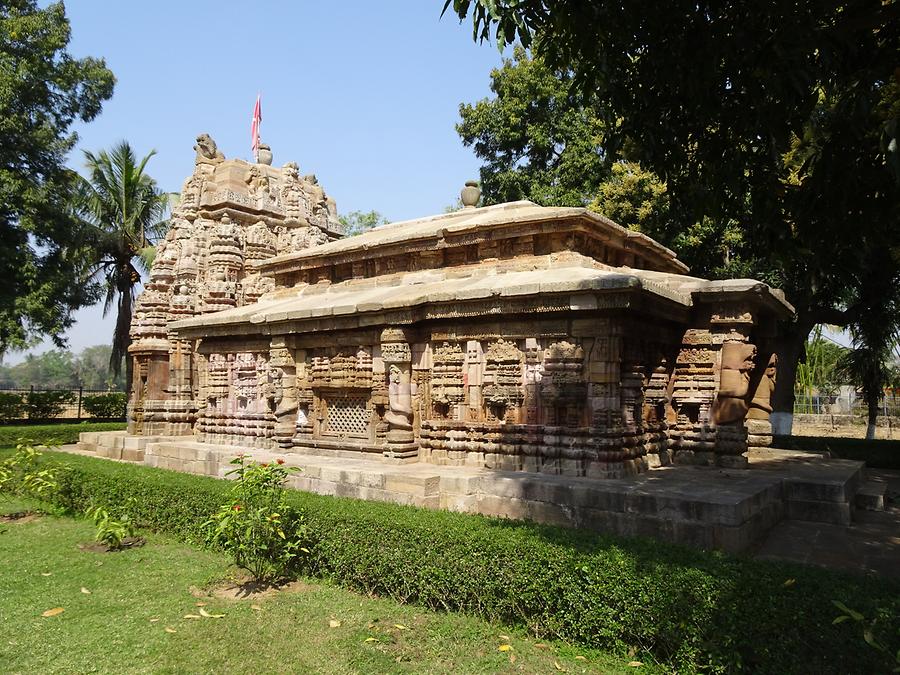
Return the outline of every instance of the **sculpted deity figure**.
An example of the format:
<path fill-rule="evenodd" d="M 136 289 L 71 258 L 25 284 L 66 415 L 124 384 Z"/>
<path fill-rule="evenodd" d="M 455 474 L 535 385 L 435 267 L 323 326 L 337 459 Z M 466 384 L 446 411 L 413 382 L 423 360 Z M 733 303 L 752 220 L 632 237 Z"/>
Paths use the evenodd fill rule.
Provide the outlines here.
<path fill-rule="evenodd" d="M 308 199 L 302 188 L 299 176 L 299 168 L 296 163 L 290 162 L 282 167 L 283 178 L 283 182 L 280 194 L 286 217 L 290 219 L 298 220 L 304 218 L 309 214 Z"/>
<path fill-rule="evenodd" d="M 410 384 L 408 377 L 404 377 L 400 367 L 395 364 L 391 364 L 389 372 L 389 385 L 388 389 L 389 409 L 386 413 L 384 419 L 389 425 L 391 430 L 411 430 L 413 413 Z"/>
<path fill-rule="evenodd" d="M 756 355 L 756 348 L 753 344 L 738 342 L 722 344 L 720 382 L 718 396 L 715 405 L 714 417 L 716 424 L 726 424 L 742 421 L 745 417 L 749 407 L 747 402 L 750 385 L 750 374 L 754 367 L 754 362 Z"/>
<path fill-rule="evenodd" d="M 764 372 L 752 397 L 747 415 L 748 419 L 768 419 L 773 409 L 771 402 L 771 397 L 774 391 L 776 379 L 777 363 L 777 357 L 773 352 L 767 364 Z"/>

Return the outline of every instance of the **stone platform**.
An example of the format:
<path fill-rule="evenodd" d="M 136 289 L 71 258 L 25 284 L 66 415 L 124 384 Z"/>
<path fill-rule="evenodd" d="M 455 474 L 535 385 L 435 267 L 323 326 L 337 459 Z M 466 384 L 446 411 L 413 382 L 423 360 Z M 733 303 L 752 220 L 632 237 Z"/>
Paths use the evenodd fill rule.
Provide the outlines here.
<path fill-rule="evenodd" d="M 228 461 L 241 452 L 260 462 L 282 460 L 303 470 L 290 479 L 290 487 L 321 494 L 389 502 L 569 526 L 628 536 L 645 536 L 704 548 L 738 552 L 747 550 L 781 520 L 815 521 L 844 525 L 851 523 L 859 494 L 861 508 L 872 504 L 863 463 L 798 452 L 770 450 L 752 452 L 747 470 L 677 465 L 661 467 L 627 478 L 599 479 L 418 463 L 396 464 L 373 458 L 328 457 L 189 442 L 185 437 L 133 437 L 122 432 L 82 433 L 76 452 L 166 469 L 219 477 L 231 468 Z"/>

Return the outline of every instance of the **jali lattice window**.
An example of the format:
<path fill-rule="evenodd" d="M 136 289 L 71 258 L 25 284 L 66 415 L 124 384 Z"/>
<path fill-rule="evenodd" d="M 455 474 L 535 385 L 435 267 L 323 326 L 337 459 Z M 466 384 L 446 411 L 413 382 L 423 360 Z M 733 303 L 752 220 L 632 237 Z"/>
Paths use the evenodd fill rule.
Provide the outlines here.
<path fill-rule="evenodd" d="M 367 397 L 359 396 L 344 396 L 326 399 L 326 416 L 322 430 L 323 435 L 339 436 L 368 437 L 370 413 L 367 409 Z"/>

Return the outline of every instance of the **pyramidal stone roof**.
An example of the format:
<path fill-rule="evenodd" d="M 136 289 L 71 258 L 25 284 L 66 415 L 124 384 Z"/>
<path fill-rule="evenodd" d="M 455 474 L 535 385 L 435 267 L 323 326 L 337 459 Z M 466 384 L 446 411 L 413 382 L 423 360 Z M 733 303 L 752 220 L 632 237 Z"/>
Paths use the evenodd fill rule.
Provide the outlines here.
<path fill-rule="evenodd" d="M 500 239 L 524 225 L 531 224 L 538 229 L 550 230 L 573 224 L 591 238 L 603 241 L 639 256 L 643 262 L 641 267 L 680 274 L 687 273 L 688 267 L 678 260 L 675 253 L 644 234 L 626 229 L 607 218 L 585 208 L 571 207 L 546 207 L 525 200 L 478 208 L 465 208 L 458 211 L 383 225 L 358 235 L 342 239 L 309 249 L 272 257 L 256 265 L 263 274 L 315 266 L 318 262 L 330 259 L 341 261 L 370 257 L 377 251 L 401 248 L 406 251 L 416 247 L 453 246 L 453 239 L 465 238 L 467 243 L 474 243 L 481 239 Z"/>
<path fill-rule="evenodd" d="M 625 229 L 607 218 L 583 208 L 542 207 L 526 200 L 383 225 L 355 236 L 268 258 L 253 265 L 260 274 L 278 279 L 277 288 L 250 305 L 170 323 L 169 327 L 184 337 L 249 332 L 274 333 L 290 323 L 292 332 L 316 331 L 328 325 L 350 328 L 384 321 L 407 322 L 410 310 L 418 319 L 452 317 L 460 306 L 476 305 L 487 315 L 510 311 L 511 303 L 525 312 L 538 311 L 545 305 L 556 311 L 627 307 L 682 321 L 696 302 L 706 302 L 738 295 L 785 318 L 794 311 L 781 292 L 753 279 L 712 281 L 690 276 L 673 252 L 645 235 Z M 379 266 L 393 258 L 431 254 L 524 239 L 571 237 L 565 248 L 505 257 L 479 257 L 461 262 L 445 262 L 426 268 L 392 268 Z M 632 264 L 611 264 L 597 258 L 596 251 L 614 251 L 613 259 L 627 259 Z M 353 266 L 370 271 L 340 278 L 334 270 Z"/>

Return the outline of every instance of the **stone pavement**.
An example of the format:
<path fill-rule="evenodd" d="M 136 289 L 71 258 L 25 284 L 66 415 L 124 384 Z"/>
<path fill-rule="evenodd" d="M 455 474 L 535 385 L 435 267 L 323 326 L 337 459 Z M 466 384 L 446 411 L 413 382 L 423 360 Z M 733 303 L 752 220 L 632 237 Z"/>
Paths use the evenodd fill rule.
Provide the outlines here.
<path fill-rule="evenodd" d="M 853 522 L 848 525 L 792 520 L 785 520 L 777 524 L 753 552 L 755 558 L 773 560 L 786 560 L 850 571 L 873 573 L 900 579 L 900 471 L 868 469 L 867 474 L 870 481 L 885 483 L 887 487 L 885 510 L 881 512 L 855 511 Z"/>

